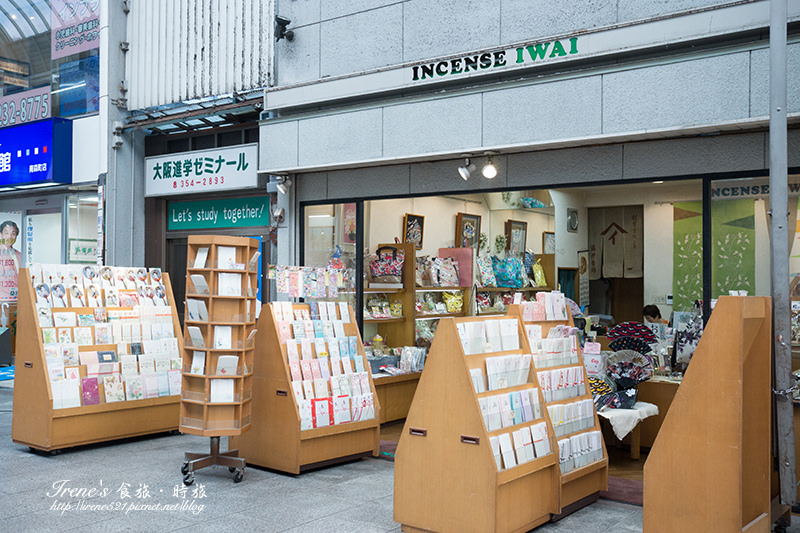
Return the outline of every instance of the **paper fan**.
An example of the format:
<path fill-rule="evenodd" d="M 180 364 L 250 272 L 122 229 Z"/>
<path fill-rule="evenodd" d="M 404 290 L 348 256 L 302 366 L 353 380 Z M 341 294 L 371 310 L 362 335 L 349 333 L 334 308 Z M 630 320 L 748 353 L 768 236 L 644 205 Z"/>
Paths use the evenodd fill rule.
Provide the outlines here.
<path fill-rule="evenodd" d="M 632 350 L 621 350 L 607 357 L 607 362 L 608 366 L 623 362 L 627 362 L 635 364 L 647 370 L 651 371 L 654 369 L 652 359 L 648 356 Z"/>
<path fill-rule="evenodd" d="M 620 351 L 634 351 L 643 354 L 650 352 L 652 349 L 648 343 L 648 342 L 640 338 L 629 336 L 621 337 L 614 340 L 609 343 L 609 348 L 617 352 Z"/>
<path fill-rule="evenodd" d="M 650 328 L 643 323 L 630 321 L 631 322 L 624 322 L 612 328 L 608 331 L 607 337 L 612 340 L 624 337 L 633 337 L 642 339 L 647 343 L 652 343 L 657 342 L 657 338 Z"/>

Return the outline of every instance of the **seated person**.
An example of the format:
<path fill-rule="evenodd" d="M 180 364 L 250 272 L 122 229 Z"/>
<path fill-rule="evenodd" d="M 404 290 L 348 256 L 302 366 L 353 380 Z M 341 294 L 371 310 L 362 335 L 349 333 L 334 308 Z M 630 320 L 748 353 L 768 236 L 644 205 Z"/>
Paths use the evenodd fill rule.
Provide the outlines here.
<path fill-rule="evenodd" d="M 653 304 L 645 306 L 642 311 L 643 316 L 645 321 L 653 323 L 667 324 L 669 322 L 662 318 L 659 307 Z"/>

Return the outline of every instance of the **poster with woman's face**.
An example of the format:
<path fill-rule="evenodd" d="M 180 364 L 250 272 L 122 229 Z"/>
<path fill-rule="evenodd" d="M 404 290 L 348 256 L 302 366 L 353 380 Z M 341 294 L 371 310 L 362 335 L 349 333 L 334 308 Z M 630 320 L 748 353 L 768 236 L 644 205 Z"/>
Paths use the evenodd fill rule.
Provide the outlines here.
<path fill-rule="evenodd" d="M 21 236 L 22 216 L 20 212 L 0 212 L 0 301 L 16 302 L 17 298 L 19 270 L 22 266 L 21 246 L 22 242 Z"/>

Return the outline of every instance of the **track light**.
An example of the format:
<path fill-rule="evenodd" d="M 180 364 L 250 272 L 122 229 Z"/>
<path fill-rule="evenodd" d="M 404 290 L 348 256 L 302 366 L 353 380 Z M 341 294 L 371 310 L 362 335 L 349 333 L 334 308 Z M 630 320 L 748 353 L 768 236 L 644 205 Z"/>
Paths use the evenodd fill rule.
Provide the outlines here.
<path fill-rule="evenodd" d="M 486 152 L 485 154 L 487 157 L 487 162 L 482 169 L 482 175 L 488 179 L 492 179 L 496 177 L 498 172 L 497 168 L 493 162 L 492 157 L 496 152 Z"/>
<path fill-rule="evenodd" d="M 470 161 L 469 157 L 466 157 L 464 166 L 458 167 L 458 171 L 463 180 L 467 181 L 478 168 Z"/>
<path fill-rule="evenodd" d="M 280 16 L 275 16 L 275 30 L 276 42 L 284 38 L 288 41 L 293 41 L 294 36 L 294 32 L 291 30 L 287 30 L 287 28 L 291 22 L 291 20 Z"/>
<path fill-rule="evenodd" d="M 287 175 L 271 175 L 268 183 L 266 189 L 268 193 L 280 192 L 282 194 L 287 194 L 292 182 Z"/>

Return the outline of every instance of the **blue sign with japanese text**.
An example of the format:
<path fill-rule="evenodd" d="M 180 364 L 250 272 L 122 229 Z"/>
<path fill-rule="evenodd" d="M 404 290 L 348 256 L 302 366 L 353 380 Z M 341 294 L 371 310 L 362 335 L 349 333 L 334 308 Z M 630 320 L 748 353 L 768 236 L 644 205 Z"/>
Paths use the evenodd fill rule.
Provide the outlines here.
<path fill-rule="evenodd" d="M 72 183 L 72 121 L 56 118 L 46 120 L 0 129 L 0 187 L 49 182 Z"/>

